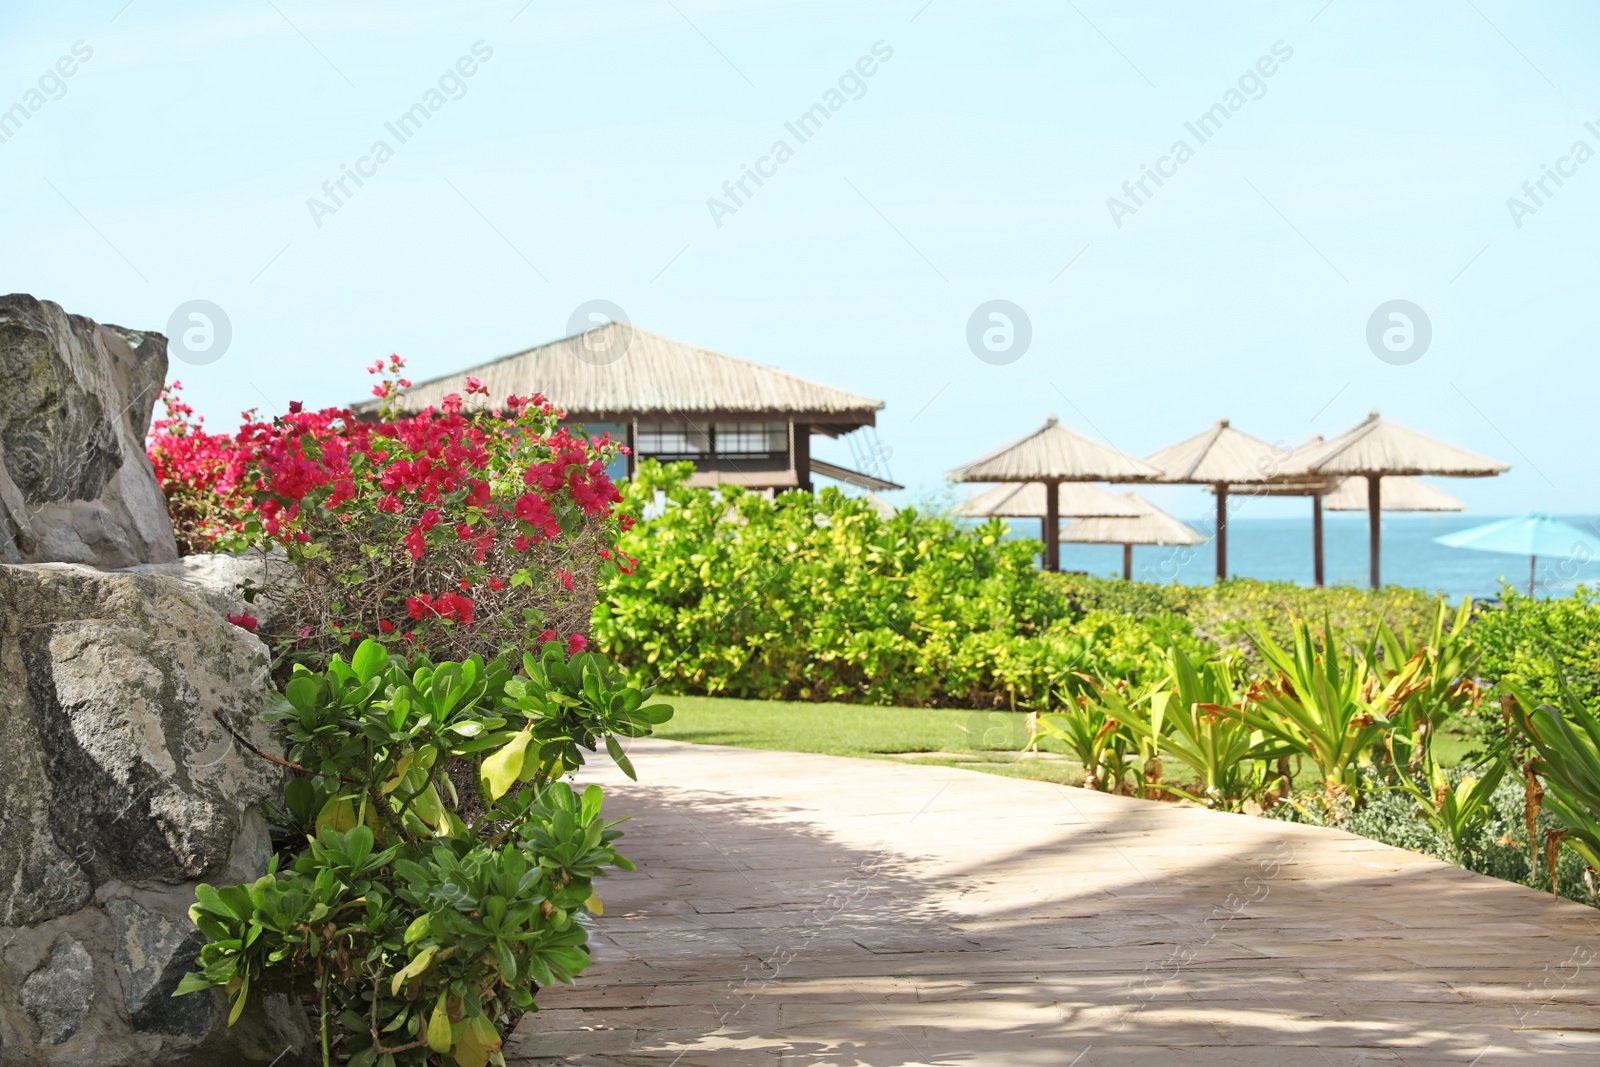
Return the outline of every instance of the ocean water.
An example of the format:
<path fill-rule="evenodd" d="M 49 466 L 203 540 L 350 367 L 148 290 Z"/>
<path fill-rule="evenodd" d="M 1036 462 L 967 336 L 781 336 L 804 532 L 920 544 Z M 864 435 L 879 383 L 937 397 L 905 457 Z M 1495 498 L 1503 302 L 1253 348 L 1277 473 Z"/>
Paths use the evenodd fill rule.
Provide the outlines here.
<path fill-rule="evenodd" d="M 1525 593 L 1529 584 L 1529 558 L 1454 548 L 1432 543 L 1435 537 L 1495 521 L 1504 516 L 1399 514 L 1384 517 L 1382 525 L 1382 577 L 1384 584 L 1405 585 L 1452 596 L 1497 597 L 1503 579 Z M 1312 536 L 1310 516 L 1302 518 L 1234 518 L 1229 525 L 1229 575 L 1312 584 Z M 1326 585 L 1368 585 L 1367 521 L 1365 514 L 1341 513 L 1324 516 Z M 1192 548 L 1138 546 L 1134 547 L 1134 578 L 1159 583 L 1210 584 L 1215 578 L 1215 551 L 1210 543 Z M 1542 598 L 1569 596 L 1578 583 L 1600 584 L 1600 561 L 1570 556 L 1538 559 L 1534 594 Z M 1061 569 L 1107 576 L 1121 576 L 1122 546 L 1061 545 Z M 1559 516 L 1559 519 L 1600 536 L 1600 516 Z M 1040 537 L 1036 521 L 1015 520 L 1012 525 L 1017 536 Z M 1190 519 L 1189 523 L 1202 533 L 1210 533 L 1210 521 Z"/>

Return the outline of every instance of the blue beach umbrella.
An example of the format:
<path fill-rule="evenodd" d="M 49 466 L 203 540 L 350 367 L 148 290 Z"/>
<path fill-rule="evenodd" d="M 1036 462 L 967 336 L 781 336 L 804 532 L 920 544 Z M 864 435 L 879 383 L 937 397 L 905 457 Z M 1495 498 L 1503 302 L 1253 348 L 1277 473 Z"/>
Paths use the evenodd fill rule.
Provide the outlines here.
<path fill-rule="evenodd" d="M 1600 558 L 1600 540 L 1575 526 L 1556 520 L 1542 512 L 1531 512 L 1524 515 L 1506 519 L 1435 538 L 1436 543 L 1451 547 L 1530 556 L 1529 596 L 1533 595 L 1537 557 L 1541 555 L 1567 557 L 1582 554 L 1585 559 Z"/>

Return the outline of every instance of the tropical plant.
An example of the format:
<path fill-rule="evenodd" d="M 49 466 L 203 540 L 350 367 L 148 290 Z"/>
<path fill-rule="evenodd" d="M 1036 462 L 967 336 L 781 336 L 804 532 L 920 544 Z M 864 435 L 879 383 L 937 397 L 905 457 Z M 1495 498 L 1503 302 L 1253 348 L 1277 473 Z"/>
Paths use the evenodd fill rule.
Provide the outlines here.
<path fill-rule="evenodd" d="M 1389 723 L 1389 716 L 1423 684 L 1417 678 L 1422 661 L 1415 656 L 1384 679 L 1374 670 L 1371 644 L 1365 654 L 1341 651 L 1331 626 L 1325 622 L 1320 648 L 1307 622 L 1295 622 L 1292 649 L 1285 649 L 1263 632 L 1253 636 L 1260 656 L 1278 677 L 1253 684 L 1243 701 L 1229 713 L 1245 724 L 1310 759 L 1320 772 L 1325 802 L 1332 802 L 1337 796 L 1359 790 L 1358 764 Z"/>
<path fill-rule="evenodd" d="M 1029 751 L 1037 751 L 1042 740 L 1048 738 L 1061 744 L 1082 765 L 1085 777 L 1084 787 L 1091 790 L 1118 791 L 1126 774 L 1130 750 L 1137 746 L 1137 739 L 1123 728 L 1123 724 L 1136 717 L 1133 707 L 1148 699 L 1148 693 L 1132 690 L 1126 680 L 1103 682 L 1080 674 L 1078 679 L 1084 684 L 1076 695 L 1062 694 L 1061 710 L 1031 715 Z"/>
<path fill-rule="evenodd" d="M 1180 646 L 1170 646 L 1166 651 L 1168 675 L 1142 702 L 1130 705 L 1124 725 L 1159 754 L 1170 755 L 1187 768 L 1198 788 L 1196 792 L 1168 782 L 1163 786 L 1166 792 L 1210 806 L 1232 811 L 1239 810 L 1248 798 L 1259 796 L 1268 778 L 1268 762 L 1286 755 L 1291 750 L 1286 745 L 1268 740 L 1264 732 L 1243 722 L 1233 711 L 1244 700 L 1245 688 L 1228 656 L 1214 655 L 1194 663 Z"/>
<path fill-rule="evenodd" d="M 278 992 L 314 1001 L 324 1065 L 501 1064 L 501 1039 L 518 1014 L 533 1008 L 537 986 L 572 981 L 589 963 L 582 913 L 602 910 L 592 882 L 610 867 L 630 867 L 614 848 L 619 832 L 601 816 L 601 791 L 592 785 L 579 794 L 561 780 L 602 744 L 630 778 L 634 772 L 617 738 L 644 736 L 672 714 L 669 706 L 648 704 L 650 692 L 629 687 L 594 653 L 567 654 L 554 642 L 523 658 L 517 675 L 502 661 L 408 662 L 366 639 L 347 662 L 336 654 L 323 672 L 297 667 L 270 719 L 286 728 L 294 770 L 276 814 L 281 848 L 264 876 L 248 886 L 198 887 L 191 915 L 208 942 L 178 994 L 223 987 L 232 1003 L 230 1024 L 252 999 Z"/>
<path fill-rule="evenodd" d="M 1513 722 L 1520 733 L 1537 754 L 1529 769 L 1543 781 L 1543 803 L 1554 812 L 1563 825 L 1564 834 L 1558 840 L 1579 854 L 1592 870 L 1600 871 L 1600 718 L 1572 689 L 1563 690 L 1559 705 L 1540 701 L 1527 688 L 1509 680 L 1499 683 L 1514 699 Z"/>
<path fill-rule="evenodd" d="M 1447 841 L 1447 858 L 1456 863 L 1475 846 L 1493 813 L 1489 803 L 1510 765 L 1504 740 L 1489 752 L 1476 774 L 1467 768 L 1454 773 L 1439 762 L 1431 744 L 1434 732 L 1425 725 L 1413 732 L 1393 728 L 1385 734 L 1385 746 L 1390 759 L 1393 785 L 1387 787 L 1406 793 L 1417 802 L 1416 814 L 1427 822 Z"/>
<path fill-rule="evenodd" d="M 1446 601 L 1439 600 L 1430 626 L 1426 634 L 1417 635 L 1404 625 L 1392 626 L 1387 622 L 1380 623 L 1377 634 L 1383 653 L 1383 670 L 1391 676 L 1405 670 L 1414 659 L 1420 661 L 1416 674 L 1419 685 L 1411 689 L 1395 710 L 1396 728 L 1415 734 L 1425 730 L 1430 736 L 1446 723 L 1476 713 L 1483 694 L 1473 673 L 1482 655 L 1469 633 L 1473 605 L 1466 597 L 1452 615 Z M 1419 754 L 1432 746 L 1412 744 L 1411 751 Z"/>

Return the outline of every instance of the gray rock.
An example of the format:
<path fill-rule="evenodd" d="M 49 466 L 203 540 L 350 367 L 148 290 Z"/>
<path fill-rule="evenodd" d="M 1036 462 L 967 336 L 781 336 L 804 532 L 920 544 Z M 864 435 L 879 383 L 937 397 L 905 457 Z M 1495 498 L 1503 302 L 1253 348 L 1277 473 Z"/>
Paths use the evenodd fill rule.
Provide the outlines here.
<path fill-rule="evenodd" d="M 218 553 L 185 556 L 171 562 L 143 564 L 123 569 L 130 573 L 162 575 L 175 578 L 196 588 L 213 608 L 224 617 L 247 613 L 256 618 L 260 628 L 269 629 L 284 615 L 284 595 L 298 585 L 298 571 L 280 548 L 267 555 L 253 549 L 239 556 Z M 254 594 L 248 601 L 244 593 L 248 589 Z"/>
<path fill-rule="evenodd" d="M 198 880 L 228 885 L 251 881 L 264 872 L 271 846 L 258 804 L 281 786 L 281 768 L 250 750 L 282 751 L 271 729 L 259 719 L 267 691 L 267 650 L 257 638 L 223 619 L 194 585 L 169 577 L 57 564 L 0 565 L 0 853 L 0 1062 L 58 1067 L 199 1067 L 211 1065 L 293 1067 L 316 1042 L 302 1011 L 286 1002 L 252 1006 L 231 1029 L 220 991 L 170 997 L 202 943 L 187 914 Z"/>
<path fill-rule="evenodd" d="M 124 989 L 124 1009 L 135 1028 L 145 1032 L 202 1037 L 213 1022 L 213 1001 L 205 996 L 172 997 L 183 975 L 193 968 L 205 939 L 190 921 L 175 921 L 126 898 L 112 898 L 103 907 L 112 920 L 115 940 L 114 957 Z"/>
<path fill-rule="evenodd" d="M 167 368 L 166 340 L 162 335 L 100 325 L 85 317 L 66 314 L 58 305 L 22 294 L 0 297 L 0 401 L 0 562 L 78 562 L 108 568 L 174 560 L 178 552 L 165 502 L 143 443 Z"/>
<path fill-rule="evenodd" d="M 0 924 L 31 924 L 81 907 L 83 892 L 52 889 L 78 880 L 92 887 L 113 879 L 138 883 L 191 881 L 218 871 L 228 858 L 244 819 L 280 782 L 280 769 L 249 750 L 240 738 L 266 751 L 275 745 L 271 732 L 259 718 L 266 692 L 267 652 L 259 640 L 218 616 L 196 590 L 175 580 L 150 575 L 110 574 L 64 564 L 0 567 L 0 778 L 0 804 L 11 824 L 0 840 Z"/>
<path fill-rule="evenodd" d="M 64 933 L 55 938 L 48 960 L 30 974 L 22 986 L 21 1001 L 24 1010 L 39 1032 L 39 1040 L 46 1045 L 60 1045 L 76 1034 L 89 1014 L 95 992 L 93 960 L 81 943 Z"/>

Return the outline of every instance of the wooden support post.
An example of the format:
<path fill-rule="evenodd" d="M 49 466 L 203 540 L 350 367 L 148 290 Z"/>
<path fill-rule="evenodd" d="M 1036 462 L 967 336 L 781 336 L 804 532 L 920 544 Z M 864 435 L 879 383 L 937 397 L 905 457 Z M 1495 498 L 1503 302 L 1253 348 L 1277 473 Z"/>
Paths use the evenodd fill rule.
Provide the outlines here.
<path fill-rule="evenodd" d="M 793 440 L 792 463 L 797 479 L 799 488 L 807 492 L 814 492 L 811 474 L 810 443 L 811 424 L 791 423 Z"/>
<path fill-rule="evenodd" d="M 1313 498 L 1313 539 L 1314 587 L 1321 588 L 1325 583 L 1323 517 L 1323 501 L 1321 493 L 1314 493 Z"/>
<path fill-rule="evenodd" d="M 1368 485 L 1369 537 L 1370 584 L 1374 590 L 1381 587 L 1381 510 L 1380 487 L 1381 475 L 1370 473 L 1367 477 Z"/>
<path fill-rule="evenodd" d="M 1217 506 L 1217 518 L 1214 542 L 1216 551 L 1216 577 L 1219 582 L 1227 580 L 1227 504 L 1228 488 L 1226 483 L 1218 483 L 1215 487 Z"/>
<path fill-rule="evenodd" d="M 1059 572 L 1059 481 L 1046 481 L 1045 485 L 1046 493 L 1046 513 L 1044 521 L 1044 569 L 1051 572 Z"/>
<path fill-rule="evenodd" d="M 1133 559 L 1133 544 L 1123 544 L 1123 579 L 1126 581 L 1131 580 L 1131 575 Z"/>

